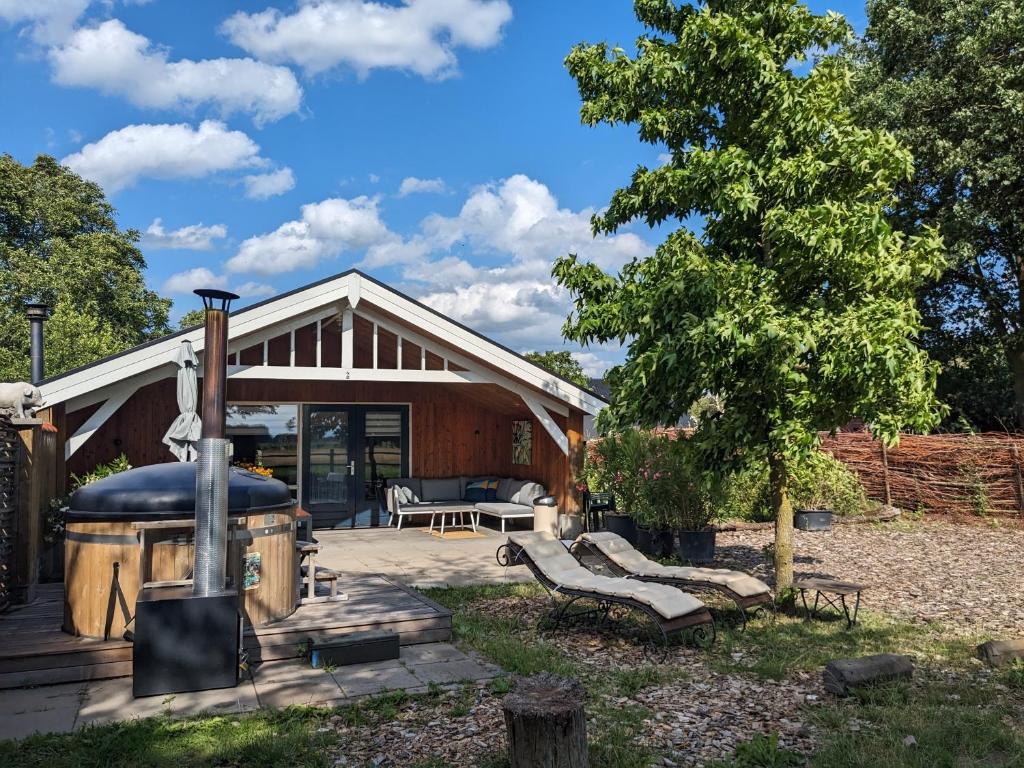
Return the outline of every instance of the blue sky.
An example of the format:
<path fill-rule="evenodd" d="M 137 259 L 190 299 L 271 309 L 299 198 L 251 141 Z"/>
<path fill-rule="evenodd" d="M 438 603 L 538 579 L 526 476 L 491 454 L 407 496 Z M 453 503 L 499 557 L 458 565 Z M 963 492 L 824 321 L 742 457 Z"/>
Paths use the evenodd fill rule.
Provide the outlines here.
<path fill-rule="evenodd" d="M 173 318 L 196 306 L 191 288 L 214 285 L 238 291 L 247 303 L 356 266 L 520 351 L 566 347 L 558 334 L 569 303 L 548 275 L 552 259 L 571 250 L 609 269 L 652 251 L 661 236 L 637 225 L 611 238 L 591 240 L 588 221 L 639 163 L 657 164 L 658 149 L 639 143 L 632 128 L 586 128 L 578 122 L 578 94 L 562 63 L 574 42 L 607 40 L 630 49 L 640 30 L 627 0 L 411 0 L 371 3 L 360 0 L 264 0 L 228 3 L 186 0 L 0 0 L 0 79 L 7 107 L 0 129 L 0 150 L 28 164 L 39 153 L 52 154 L 106 188 L 122 226 L 142 231 L 149 286 L 174 299 Z M 813 1 L 814 11 L 840 10 L 859 31 L 865 22 L 862 1 Z M 595 375 L 621 356 L 615 349 L 590 349 L 578 357 Z"/>

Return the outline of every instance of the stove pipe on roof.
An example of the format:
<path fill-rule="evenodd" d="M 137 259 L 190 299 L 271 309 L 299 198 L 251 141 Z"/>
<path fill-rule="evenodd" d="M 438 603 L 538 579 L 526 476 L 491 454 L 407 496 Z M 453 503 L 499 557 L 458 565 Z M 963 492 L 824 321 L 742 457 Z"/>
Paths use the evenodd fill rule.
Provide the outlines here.
<path fill-rule="evenodd" d="M 202 432 L 197 448 L 196 487 L 196 516 L 193 581 L 193 594 L 200 596 L 215 594 L 225 589 L 228 503 L 228 481 L 230 442 L 225 437 L 225 415 L 228 341 L 228 314 L 231 300 L 238 299 L 237 295 L 219 290 L 204 289 L 195 291 L 203 300 L 206 313 L 202 400 Z"/>
<path fill-rule="evenodd" d="M 45 303 L 28 303 L 26 307 L 26 314 L 31 326 L 30 356 L 31 362 L 31 374 L 30 378 L 33 385 L 38 385 L 45 375 L 43 323 L 48 319 L 49 309 Z"/>

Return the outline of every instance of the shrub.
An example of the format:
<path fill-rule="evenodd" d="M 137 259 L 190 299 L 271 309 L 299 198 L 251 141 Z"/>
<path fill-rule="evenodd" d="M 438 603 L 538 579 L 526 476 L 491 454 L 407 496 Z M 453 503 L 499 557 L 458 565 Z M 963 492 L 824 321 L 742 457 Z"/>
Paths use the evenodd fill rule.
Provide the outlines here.
<path fill-rule="evenodd" d="M 593 470 L 596 482 L 596 489 L 615 493 L 617 511 L 633 516 L 639 523 L 650 516 L 646 473 L 648 469 L 652 436 L 649 432 L 632 429 L 607 435 L 596 444 L 593 454 Z"/>
<path fill-rule="evenodd" d="M 652 439 L 648 491 L 650 499 L 649 505 L 652 515 L 651 527 L 692 531 L 702 530 L 709 524 L 714 515 L 719 485 L 711 474 L 702 466 L 695 446 L 681 433 L 679 436 L 659 435 Z"/>
<path fill-rule="evenodd" d="M 70 495 L 79 488 L 109 476 L 132 468 L 127 456 L 123 453 L 109 463 L 97 465 L 93 470 L 81 476 L 72 473 L 67 495 L 51 499 L 47 511 L 44 527 L 43 539 L 45 543 L 52 544 L 63 538 L 66 526 L 65 511 L 70 499 Z"/>
<path fill-rule="evenodd" d="M 828 452 L 820 451 L 809 456 L 807 460 L 792 468 L 789 480 L 790 497 L 794 509 L 829 509 L 839 515 L 854 515 L 862 513 L 869 503 L 857 476 Z M 755 522 L 772 521 L 773 515 L 768 480 L 768 471 L 766 463 L 760 462 L 744 469 L 728 478 L 716 517 L 722 520 L 734 519 Z"/>

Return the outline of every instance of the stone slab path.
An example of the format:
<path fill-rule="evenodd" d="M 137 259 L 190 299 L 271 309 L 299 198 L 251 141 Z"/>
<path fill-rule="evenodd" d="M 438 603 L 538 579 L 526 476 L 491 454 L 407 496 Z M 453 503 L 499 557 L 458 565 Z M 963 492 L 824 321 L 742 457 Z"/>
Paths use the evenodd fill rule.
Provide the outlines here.
<path fill-rule="evenodd" d="M 297 660 L 264 663 L 253 670 L 252 679 L 243 680 L 236 688 L 133 699 L 131 678 L 0 691 L 0 740 L 22 738 L 37 732 L 68 732 L 88 726 L 165 714 L 176 717 L 184 717 L 201 713 L 234 714 L 266 708 L 278 708 L 298 704 L 339 706 L 365 696 L 401 689 L 409 693 L 426 692 L 431 684 L 441 685 L 488 680 L 501 673 L 496 666 L 477 660 L 446 642 L 402 647 L 399 660 L 339 667 L 330 672 L 312 668 Z"/>

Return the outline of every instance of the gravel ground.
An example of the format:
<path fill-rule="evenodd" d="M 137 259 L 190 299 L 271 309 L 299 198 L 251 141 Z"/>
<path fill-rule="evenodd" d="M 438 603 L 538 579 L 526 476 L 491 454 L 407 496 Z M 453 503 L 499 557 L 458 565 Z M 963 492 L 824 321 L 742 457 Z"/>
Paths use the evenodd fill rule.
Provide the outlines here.
<path fill-rule="evenodd" d="M 887 523 L 835 526 L 831 532 L 817 533 L 795 531 L 795 573 L 799 576 L 825 576 L 869 584 L 870 588 L 863 594 L 862 609 L 916 621 L 939 621 L 951 632 L 999 637 L 1024 633 L 1024 604 L 1021 600 L 1022 582 L 1020 568 L 1024 558 L 1024 531 L 1019 528 L 955 524 L 939 520 L 925 520 L 911 525 Z M 770 582 L 771 572 L 761 548 L 773 541 L 772 531 L 720 532 L 717 537 L 717 554 L 720 565 L 747 570 Z"/>
<path fill-rule="evenodd" d="M 798 576 L 826 576 L 868 583 L 862 608 L 920 622 L 939 621 L 948 631 L 1003 637 L 1024 633 L 1024 608 L 1018 602 L 1021 586 L 1019 568 L 1024 559 L 1024 530 L 928 520 L 911 524 L 842 525 L 827 533 L 795 532 L 796 570 Z M 781 746 L 809 755 L 817 745 L 815 731 L 804 722 L 802 706 L 813 707 L 826 698 L 818 673 L 795 672 L 781 682 L 723 673 L 710 669 L 701 650 L 685 646 L 673 648 L 667 663 L 678 672 L 669 682 L 642 687 L 634 697 L 605 696 L 602 705 L 612 708 L 642 705 L 653 712 L 643 723 L 637 740 L 666 757 L 663 766 L 700 766 L 729 755 L 738 743 L 757 733 L 779 733 Z M 417 765 L 478 766 L 504 751 L 504 726 L 499 697 L 480 687 L 471 692 L 451 692 L 432 702 L 406 702 L 392 721 L 372 726 L 346 726 L 336 717 L 330 726 L 340 729 L 347 747 L 337 757 L 337 765 L 385 767 Z M 648 663 L 639 645 L 627 635 L 587 632 L 559 632 L 554 641 L 571 660 L 598 675 L 640 668 Z M 744 569 L 770 581 L 770 571 L 762 548 L 773 539 L 770 529 L 718 533 L 716 565 Z M 522 628 L 532 627 L 548 605 L 546 599 L 516 597 L 477 603 L 472 609 L 504 617 L 518 617 Z M 591 736 L 598 731 L 591 704 L 588 708 Z"/>

